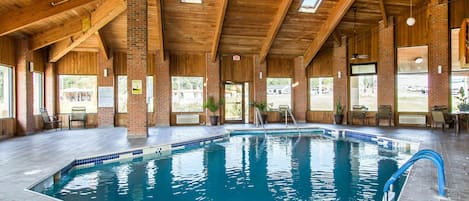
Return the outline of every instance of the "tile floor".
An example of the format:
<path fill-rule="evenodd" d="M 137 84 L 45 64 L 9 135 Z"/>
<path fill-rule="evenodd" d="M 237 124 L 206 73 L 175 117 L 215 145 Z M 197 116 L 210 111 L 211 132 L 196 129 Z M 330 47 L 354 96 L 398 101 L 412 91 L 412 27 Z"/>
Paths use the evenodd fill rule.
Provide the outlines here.
<path fill-rule="evenodd" d="M 152 145 L 165 144 L 218 135 L 225 133 L 226 129 L 237 128 L 252 128 L 254 125 L 226 125 L 222 127 L 207 127 L 203 126 L 191 127 L 172 127 L 150 128 L 148 139 L 127 139 L 125 128 L 82 129 L 78 130 L 49 131 L 29 136 L 12 138 L 0 141 L 0 200 L 13 201 L 35 200 L 39 201 L 52 199 L 24 190 L 27 187 L 62 168 L 76 158 L 97 155 Z M 414 128 L 400 128 L 345 126 L 341 126 L 326 124 L 300 124 L 306 127 L 318 127 L 338 129 L 349 129 L 368 132 L 395 138 L 421 143 L 421 148 L 428 148 L 433 149 L 441 153 L 445 161 L 447 194 L 446 198 L 437 197 L 437 185 L 436 170 L 430 161 L 418 161 L 412 170 L 405 188 L 401 195 L 401 200 L 409 201 L 434 200 L 469 200 L 469 133 L 463 133 L 457 136 L 452 129 L 444 132 L 440 129 Z M 280 128 L 285 126 L 281 124 L 269 124 L 268 128 Z"/>

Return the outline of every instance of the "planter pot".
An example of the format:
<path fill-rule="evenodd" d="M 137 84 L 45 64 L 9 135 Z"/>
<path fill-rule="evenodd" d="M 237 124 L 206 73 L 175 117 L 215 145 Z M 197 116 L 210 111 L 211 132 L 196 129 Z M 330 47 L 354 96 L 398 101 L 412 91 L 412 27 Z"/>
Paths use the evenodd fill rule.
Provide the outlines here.
<path fill-rule="evenodd" d="M 267 122 L 268 115 L 266 114 L 262 114 L 261 116 L 264 124 L 268 123 Z"/>
<path fill-rule="evenodd" d="M 334 115 L 335 124 L 342 124 L 344 116 L 345 115 Z"/>
<path fill-rule="evenodd" d="M 213 126 L 217 126 L 219 121 L 219 116 L 217 115 L 211 115 L 210 118 L 210 124 Z"/>

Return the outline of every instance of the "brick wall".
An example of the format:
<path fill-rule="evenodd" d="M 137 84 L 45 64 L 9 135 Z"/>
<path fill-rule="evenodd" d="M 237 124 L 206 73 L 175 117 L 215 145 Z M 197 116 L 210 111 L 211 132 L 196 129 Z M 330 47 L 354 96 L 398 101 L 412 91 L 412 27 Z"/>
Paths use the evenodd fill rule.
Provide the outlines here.
<path fill-rule="evenodd" d="M 28 43 L 28 39 L 20 39 L 16 41 L 17 49 L 16 48 L 17 53 L 16 58 L 17 58 L 16 73 L 16 91 L 16 107 L 17 129 L 17 135 L 27 135 L 33 133 L 35 128 L 35 122 L 33 112 L 33 82 L 32 73 L 30 72 L 28 63 L 33 60 L 33 55 L 31 51 L 29 51 Z"/>
<path fill-rule="evenodd" d="M 253 98 L 253 100 L 245 100 L 247 101 L 267 102 L 267 84 L 266 80 L 267 76 L 267 62 L 265 61 L 261 63 L 259 55 L 255 55 L 253 58 L 253 86 L 251 87 L 252 91 L 252 97 L 251 95 L 249 96 Z M 250 122 L 254 122 L 254 108 L 250 107 Z M 260 78 L 260 74 L 262 71 L 262 78 Z"/>
<path fill-rule="evenodd" d="M 146 93 L 146 79 L 148 62 L 147 58 L 148 54 L 148 24 L 147 20 L 148 2 L 145 0 L 127 0 L 127 42 L 128 46 L 127 55 L 128 95 L 128 124 L 127 131 L 128 137 L 147 137 L 147 116 Z M 132 80 L 141 81 L 141 94 L 132 94 Z"/>
<path fill-rule="evenodd" d="M 334 93 L 334 114 L 335 112 L 335 105 L 339 99 L 341 104 L 347 106 L 344 111 L 345 115 L 348 108 L 348 89 L 349 91 L 348 84 L 348 76 L 347 50 L 346 46 L 347 42 L 347 38 L 342 36 L 341 46 L 335 47 L 333 48 L 332 57 L 332 69 L 333 67 L 332 73 L 334 77 L 333 89 Z M 339 70 L 341 73 L 341 78 L 338 78 L 338 74 Z M 346 123 L 347 116 L 346 114 L 344 118 L 344 123 Z"/>
<path fill-rule="evenodd" d="M 428 11 L 429 49 L 429 64 L 428 68 L 429 76 L 429 101 L 428 105 L 430 108 L 435 105 L 449 105 L 450 88 L 449 85 L 450 70 L 449 65 L 449 42 L 448 19 L 448 4 L 447 0 L 431 0 L 428 7 Z M 442 73 L 438 75 L 438 65 L 442 65 Z"/>
<path fill-rule="evenodd" d="M 46 63 L 45 66 L 45 71 L 44 76 L 45 74 L 44 91 L 44 97 L 45 95 L 44 103 L 46 108 L 49 113 L 49 115 L 53 115 L 57 113 L 56 101 L 56 97 L 58 96 L 56 92 L 56 71 L 55 64 L 53 63 Z"/>
<path fill-rule="evenodd" d="M 394 110 L 397 111 L 395 107 L 395 97 L 396 93 L 395 88 L 395 82 L 396 80 L 394 75 L 396 66 L 394 58 L 396 57 L 394 45 L 394 33 L 393 18 L 390 18 L 388 22 L 389 26 L 385 27 L 383 21 L 380 22 L 379 27 L 379 36 L 378 65 L 377 70 L 378 78 L 378 105 L 391 105 Z"/>
<path fill-rule="evenodd" d="M 157 61 L 158 65 L 157 64 L 155 84 L 156 91 L 155 95 L 156 99 L 156 105 L 155 110 L 156 114 L 156 126 L 170 126 L 170 119 L 171 97 L 171 80 L 170 75 L 169 58 L 163 59 L 159 58 L 160 53 L 156 55 L 158 55 Z M 165 53 L 166 57 L 169 55 Z"/>
<path fill-rule="evenodd" d="M 308 82 L 307 77 L 306 70 L 304 66 L 304 59 L 301 55 L 300 57 L 296 57 L 294 60 L 294 68 L 293 93 L 293 97 L 294 103 L 293 107 L 294 111 L 293 112 L 297 121 L 300 122 L 305 122 L 306 120 L 306 115 L 308 103 L 307 104 L 308 98 Z"/>
<path fill-rule="evenodd" d="M 211 96 L 215 97 L 215 101 L 218 101 L 220 97 L 220 85 L 221 87 L 220 78 L 220 62 L 218 57 L 216 61 L 212 63 L 210 53 L 207 53 L 206 56 L 206 81 L 205 79 L 207 96 L 204 100 L 208 100 L 206 99 Z M 208 110 L 206 110 L 207 113 L 205 121 L 208 125 L 210 121 L 209 115 L 220 115 L 220 110 L 214 114 Z"/>
<path fill-rule="evenodd" d="M 113 58 L 106 58 L 104 54 L 101 52 L 99 53 L 98 54 L 98 87 L 114 87 L 114 77 L 113 62 Z M 98 127 L 113 127 L 114 125 L 114 114 L 115 110 L 114 106 L 112 107 L 98 107 L 97 121 Z M 104 73 L 105 68 L 107 71 L 107 75 L 105 78 Z M 115 100 L 117 100 L 116 97 Z M 108 54 L 111 55 L 113 54 Z"/>

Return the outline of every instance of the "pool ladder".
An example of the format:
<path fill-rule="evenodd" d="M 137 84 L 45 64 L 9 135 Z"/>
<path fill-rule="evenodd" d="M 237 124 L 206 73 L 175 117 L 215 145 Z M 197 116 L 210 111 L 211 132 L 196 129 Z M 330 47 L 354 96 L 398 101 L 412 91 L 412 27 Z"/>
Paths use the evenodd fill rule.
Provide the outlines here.
<path fill-rule="evenodd" d="M 291 116 L 291 118 L 293 122 L 293 123 L 297 130 L 299 134 L 301 134 L 295 118 L 293 114 L 292 113 L 290 108 L 286 108 L 284 109 L 285 115 L 284 113 L 285 117 L 285 126 L 288 127 L 288 116 Z"/>
<path fill-rule="evenodd" d="M 415 154 L 391 176 L 385 184 L 383 190 L 384 194 L 383 197 L 383 201 L 387 201 L 394 200 L 394 192 L 389 192 L 394 182 L 409 168 L 417 161 L 421 159 L 427 159 L 433 162 L 437 168 L 438 180 L 439 194 L 441 197 L 445 197 L 445 181 L 444 166 L 444 162 L 440 154 L 432 150 L 424 149 L 419 151 Z"/>
<path fill-rule="evenodd" d="M 259 124 L 261 125 L 264 131 L 264 135 L 266 135 L 267 134 L 266 129 L 264 125 L 264 123 L 260 110 L 257 108 L 255 108 L 255 117 L 256 115 L 255 122 L 257 128 Z"/>

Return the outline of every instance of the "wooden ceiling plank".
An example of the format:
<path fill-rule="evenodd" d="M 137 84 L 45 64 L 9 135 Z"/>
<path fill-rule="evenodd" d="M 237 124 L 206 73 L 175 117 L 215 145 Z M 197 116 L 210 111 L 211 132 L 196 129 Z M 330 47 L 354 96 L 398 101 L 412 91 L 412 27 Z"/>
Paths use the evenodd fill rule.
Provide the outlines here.
<path fill-rule="evenodd" d="M 323 24 L 320 29 L 317 35 L 307 49 L 303 56 L 304 58 L 305 69 L 316 55 L 322 46 L 326 41 L 330 35 L 332 33 L 351 6 L 356 0 L 340 0 L 329 14 L 328 18 Z"/>
<path fill-rule="evenodd" d="M 62 4 L 54 6 L 51 5 L 53 1 L 49 0 L 37 0 L 27 6 L 19 9 L 12 10 L 6 13 L 2 13 L 2 17 L 0 19 L 0 36 L 2 36 L 16 31 L 29 26 L 36 22 L 37 22 L 46 18 L 51 17 L 69 10 L 79 7 L 83 6 L 96 0 L 70 0 Z"/>
<path fill-rule="evenodd" d="M 89 28 L 85 31 L 79 34 L 74 36 L 69 39 L 63 40 L 53 45 L 50 51 L 50 55 L 49 62 L 56 62 L 65 55 L 84 41 L 94 34 L 120 14 L 126 10 L 127 5 L 125 0 L 106 0 L 92 13 L 91 14 L 91 24 Z"/>
<path fill-rule="evenodd" d="M 278 9 L 277 13 L 268 32 L 266 39 L 266 40 L 263 45 L 260 52 L 260 63 L 264 62 L 267 55 L 272 45 L 272 44 L 276 37 L 280 28 L 281 27 L 290 7 L 291 4 L 293 0 L 283 0 L 281 4 Z"/>
<path fill-rule="evenodd" d="M 384 0 L 378 0 L 379 2 L 379 4 L 381 12 L 383 23 L 386 28 L 388 25 L 387 15 L 385 7 Z"/>
<path fill-rule="evenodd" d="M 161 0 L 156 0 L 156 9 L 157 29 L 157 34 L 159 34 L 159 38 L 157 38 L 157 41 L 158 47 L 160 51 L 160 57 L 162 62 L 163 62 L 165 57 L 164 52 L 164 41 L 163 28 L 163 24 L 162 20 L 163 20 L 162 16 L 162 12 L 163 8 L 162 7 Z"/>
<path fill-rule="evenodd" d="M 52 44 L 64 39 L 72 36 L 79 33 L 82 29 L 82 24 L 81 19 L 75 19 L 71 21 L 61 25 L 37 34 L 33 36 L 32 37 L 30 46 L 32 50 L 36 50 L 41 48 Z"/>
<path fill-rule="evenodd" d="M 109 58 L 109 54 L 107 46 L 103 36 L 104 35 L 99 32 L 101 31 L 99 31 L 95 33 L 98 43 L 99 49 L 104 55 L 107 61 Z"/>
<path fill-rule="evenodd" d="M 217 55 L 219 43 L 221 35 L 226 12 L 227 8 L 228 0 L 222 0 L 221 3 L 222 6 L 221 6 L 217 20 L 216 24 L 216 28 L 212 44 L 211 51 L 211 61 L 215 63 Z"/>

